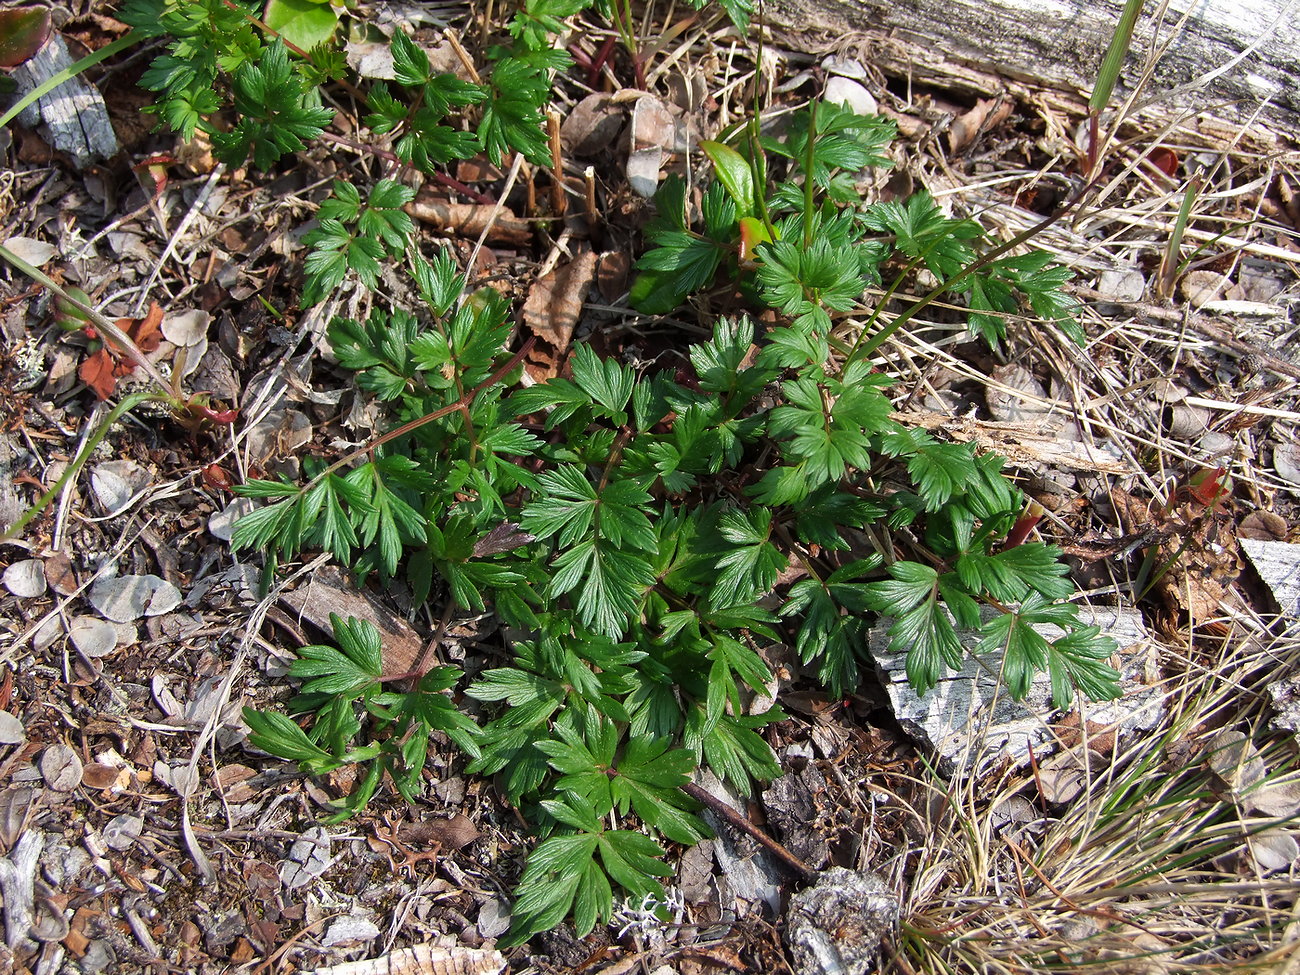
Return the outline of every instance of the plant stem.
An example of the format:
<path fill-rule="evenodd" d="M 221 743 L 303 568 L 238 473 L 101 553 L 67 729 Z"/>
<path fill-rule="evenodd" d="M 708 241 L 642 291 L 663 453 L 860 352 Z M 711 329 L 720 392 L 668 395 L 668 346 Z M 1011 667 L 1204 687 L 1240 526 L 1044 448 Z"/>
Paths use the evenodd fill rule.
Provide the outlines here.
<path fill-rule="evenodd" d="M 818 871 L 795 855 L 722 800 L 693 782 L 679 786 L 682 792 L 704 805 L 731 825 L 754 839 L 776 858 L 780 864 L 804 881 L 811 883 L 817 879 Z"/>
<path fill-rule="evenodd" d="M 427 424 L 457 411 L 466 410 L 481 391 L 494 385 L 520 364 L 536 343 L 536 336 L 529 338 L 517 352 L 506 363 L 480 384 L 451 404 L 418 418 L 411 420 L 351 451 L 327 467 L 298 492 L 297 497 L 301 497 L 319 484 L 329 475 L 355 460 L 366 455 L 382 445 L 407 434 Z"/>
<path fill-rule="evenodd" d="M 814 173 L 818 99 L 814 98 L 811 102 L 809 110 L 810 114 L 804 162 L 804 187 L 803 240 L 805 249 L 811 246 L 813 234 L 813 211 L 815 195 Z"/>

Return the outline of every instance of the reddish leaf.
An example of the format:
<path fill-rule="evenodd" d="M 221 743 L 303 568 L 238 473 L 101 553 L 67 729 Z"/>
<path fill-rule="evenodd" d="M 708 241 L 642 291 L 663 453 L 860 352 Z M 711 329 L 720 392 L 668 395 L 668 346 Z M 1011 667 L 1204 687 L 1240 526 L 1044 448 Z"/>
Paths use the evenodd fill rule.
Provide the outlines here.
<path fill-rule="evenodd" d="M 105 400 L 113 394 L 117 379 L 130 374 L 137 365 L 133 357 L 124 353 L 123 349 L 115 349 L 122 357 L 115 361 L 108 348 L 112 343 L 105 337 L 105 345 L 90 355 L 81 365 L 78 371 L 79 378 L 93 389 L 100 400 Z M 153 301 L 144 319 L 119 319 L 115 324 L 134 341 L 141 352 L 149 353 L 158 349 L 162 339 L 161 324 L 164 311 Z M 88 328 L 86 332 L 93 337 L 92 330 Z"/>
<path fill-rule="evenodd" d="M 78 377 L 91 388 L 99 400 L 106 400 L 113 394 L 116 382 L 116 364 L 105 348 L 101 347 L 82 362 L 78 370 Z"/>
<path fill-rule="evenodd" d="M 50 34 L 51 22 L 49 9 L 41 7 L 22 7 L 0 11 L 0 67 L 16 67 L 32 57 L 44 44 Z"/>
<path fill-rule="evenodd" d="M 143 186 L 151 191 L 153 201 L 157 199 L 166 187 L 168 180 L 167 166 L 176 162 L 176 158 L 168 154 L 153 154 L 132 167 Z"/>
<path fill-rule="evenodd" d="M 1224 478 L 1226 471 L 1222 466 L 1211 469 L 1201 469 L 1189 479 L 1188 492 L 1194 500 L 1207 507 L 1214 506 L 1217 502 L 1226 498 L 1231 493 L 1231 480 Z"/>
<path fill-rule="evenodd" d="M 152 302 L 145 317 L 140 319 L 120 319 L 115 323 L 132 339 L 142 352 L 149 353 L 157 350 L 163 338 L 161 327 L 164 312 L 157 302 Z"/>

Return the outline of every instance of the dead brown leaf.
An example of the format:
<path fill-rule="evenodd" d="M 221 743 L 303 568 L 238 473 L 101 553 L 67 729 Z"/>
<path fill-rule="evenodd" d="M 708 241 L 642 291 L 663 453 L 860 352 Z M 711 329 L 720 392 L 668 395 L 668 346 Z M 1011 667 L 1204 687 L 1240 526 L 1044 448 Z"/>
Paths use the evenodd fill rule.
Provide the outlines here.
<path fill-rule="evenodd" d="M 97 763 L 92 763 L 85 766 L 82 772 L 82 785 L 88 788 L 98 790 L 111 789 L 118 779 L 121 770 Z"/>
<path fill-rule="evenodd" d="M 1243 519 L 1238 527 L 1238 537 L 1264 541 L 1281 541 L 1287 539 L 1288 525 L 1285 519 L 1279 515 L 1269 511 L 1261 510 L 1250 513 Z"/>
<path fill-rule="evenodd" d="M 435 842 L 439 843 L 443 848 L 454 850 L 459 849 L 475 841 L 481 837 L 481 833 L 467 816 L 462 813 L 458 813 L 449 819 L 430 823 Z"/>
<path fill-rule="evenodd" d="M 479 237 L 486 229 L 488 242 L 524 246 L 531 240 L 533 231 L 531 224 L 503 207 L 478 203 L 452 203 L 444 199 L 432 198 L 420 198 L 405 206 L 406 213 L 446 234 L 472 239 Z"/>
<path fill-rule="evenodd" d="M 626 251 L 606 251 L 600 255 L 597 273 L 597 287 L 602 297 L 608 302 L 614 302 L 622 295 L 627 286 L 627 281 L 631 268 L 631 257 Z"/>
<path fill-rule="evenodd" d="M 612 95 L 605 93 L 593 93 L 580 101 L 565 117 L 561 126 L 561 140 L 566 151 L 571 155 L 584 158 L 595 157 L 615 144 L 627 117 L 627 106 L 614 104 Z"/>
<path fill-rule="evenodd" d="M 598 258 L 596 254 L 588 250 L 577 253 L 570 262 L 539 278 L 530 290 L 522 311 L 523 323 L 550 348 L 550 352 L 541 350 L 530 358 L 540 369 L 530 370 L 536 379 L 549 379 L 558 375 L 559 365 L 570 344 L 574 330 L 580 320 L 586 296 L 594 280 Z"/>
<path fill-rule="evenodd" d="M 994 99 L 979 99 L 975 106 L 952 122 L 948 135 L 950 152 L 954 154 L 961 152 L 974 143 L 979 135 L 990 131 L 1004 122 L 1010 116 L 1012 105 L 1009 100 L 998 98 Z"/>
<path fill-rule="evenodd" d="M 70 596 L 75 593 L 79 585 L 75 570 L 67 553 L 60 551 L 54 551 L 44 559 L 44 567 L 46 580 L 51 589 L 63 596 Z"/>

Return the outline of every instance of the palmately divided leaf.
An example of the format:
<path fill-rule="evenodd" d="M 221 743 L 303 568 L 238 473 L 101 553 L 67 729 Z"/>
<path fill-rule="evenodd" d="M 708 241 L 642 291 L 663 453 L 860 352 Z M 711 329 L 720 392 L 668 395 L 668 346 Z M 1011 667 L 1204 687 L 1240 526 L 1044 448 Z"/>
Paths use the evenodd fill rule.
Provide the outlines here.
<path fill-rule="evenodd" d="M 235 71 L 233 83 L 235 110 L 242 116 L 231 132 L 213 132 L 210 136 L 215 153 L 220 160 L 232 166 L 242 164 L 251 152 L 255 166 L 263 170 L 269 169 L 282 155 L 304 149 L 307 141 L 316 138 L 333 119 L 333 112 L 311 102 L 319 99 L 315 92 L 308 93 L 302 80 L 289 65 L 287 50 L 282 41 L 277 40 L 266 47 L 256 63 L 246 62 Z"/>
<path fill-rule="evenodd" d="M 241 714 L 251 730 L 249 741 L 255 747 L 288 760 L 318 766 L 337 765 L 330 754 L 311 741 L 298 725 L 286 716 L 275 712 L 260 712 L 246 706 Z"/>
<path fill-rule="evenodd" d="M 717 561 L 718 577 L 712 591 L 716 600 L 723 605 L 732 605 L 751 601 L 771 589 L 779 573 L 788 563 L 788 558 L 770 541 L 772 517 L 770 511 L 761 508 L 749 514 L 738 511 L 727 512 L 719 519 L 718 532 L 726 546 Z"/>
<path fill-rule="evenodd" d="M 633 372 L 612 357 L 602 360 L 597 357 L 588 345 L 580 344 L 575 347 L 570 359 L 574 382 L 598 404 L 602 406 L 606 415 L 621 423 L 626 421 L 626 409 L 632 395 L 634 380 Z"/>
<path fill-rule="evenodd" d="M 412 271 L 422 297 L 430 306 L 436 316 L 446 315 L 461 294 L 465 284 L 465 277 L 457 268 L 446 248 L 439 249 L 430 262 L 418 254 L 412 255 Z"/>
<path fill-rule="evenodd" d="M 564 547 L 571 546 L 586 534 L 592 525 L 598 503 L 595 488 L 578 468 L 572 465 L 563 465 L 538 477 L 542 495 L 530 503 L 523 512 L 522 523 L 525 529 L 539 540 L 559 534 L 558 543 Z"/>
<path fill-rule="evenodd" d="M 906 669 L 909 681 L 919 694 L 924 694 L 936 684 L 945 666 L 956 670 L 961 666 L 963 647 L 952 622 L 939 600 L 939 575 L 933 568 L 915 562 L 899 561 L 889 567 L 890 579 L 868 584 L 866 597 L 873 610 L 896 618 L 888 631 L 890 651 L 906 654 Z"/>
<path fill-rule="evenodd" d="M 952 219 L 945 215 L 927 191 L 914 193 L 905 203 L 884 201 L 871 205 L 862 217 L 867 227 L 896 235 L 895 246 L 908 257 L 921 259 L 931 272 L 942 279 L 952 278 L 974 259 L 974 251 L 967 242 L 982 237 L 983 233 L 973 221 Z"/>
<path fill-rule="evenodd" d="M 611 544 L 592 537 L 561 553 L 552 564 L 553 574 L 549 591 L 556 596 L 578 589 L 577 610 L 582 623 L 603 635 L 616 639 L 622 636 L 646 589 L 655 581 L 644 559 L 634 554 L 621 551 Z"/>

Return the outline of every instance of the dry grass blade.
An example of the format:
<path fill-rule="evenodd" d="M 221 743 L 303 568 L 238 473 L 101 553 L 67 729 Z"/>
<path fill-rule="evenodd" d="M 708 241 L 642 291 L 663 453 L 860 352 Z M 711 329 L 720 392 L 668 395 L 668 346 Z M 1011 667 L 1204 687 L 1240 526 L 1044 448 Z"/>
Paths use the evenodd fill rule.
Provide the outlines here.
<path fill-rule="evenodd" d="M 1284 875 L 1267 877 L 1250 855 L 1252 843 L 1266 831 L 1292 827 L 1295 817 L 1252 815 L 1217 783 L 1204 754 L 1217 725 L 1252 717 L 1240 709 L 1243 698 L 1257 706 L 1279 666 L 1300 662 L 1300 640 L 1268 637 L 1263 629 L 1224 642 L 1217 662 L 1165 686 L 1169 715 L 1159 736 L 1120 744 L 1107 754 L 1088 752 L 1084 795 L 1060 812 L 1037 802 L 1034 776 L 1006 777 L 996 791 L 975 782 L 920 781 L 916 809 L 926 808 L 926 841 L 911 868 L 899 948 L 916 972 L 1069 972 L 1141 973 L 1265 971 L 1296 955 L 1297 945 L 1291 932 L 1294 886 Z M 1295 765 L 1294 749 L 1265 751 L 1269 782 L 1279 785 Z M 1034 812 L 1008 816 L 1011 802 Z"/>

